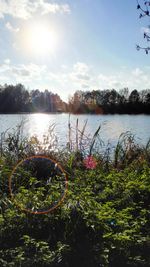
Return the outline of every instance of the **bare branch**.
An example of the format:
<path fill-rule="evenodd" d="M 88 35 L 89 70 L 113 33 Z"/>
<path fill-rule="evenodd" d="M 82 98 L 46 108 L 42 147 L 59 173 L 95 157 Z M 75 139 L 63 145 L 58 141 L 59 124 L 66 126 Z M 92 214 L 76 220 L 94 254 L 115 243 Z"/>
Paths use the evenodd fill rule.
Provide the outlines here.
<path fill-rule="evenodd" d="M 142 5 L 140 4 L 139 0 L 137 0 L 137 9 L 141 11 L 140 16 L 139 14 L 139 18 L 142 18 L 146 16 L 150 17 L 150 10 L 149 12 L 150 5 L 150 1 L 144 1 Z M 150 50 L 150 47 L 149 46 L 145 47 L 141 47 L 140 45 L 136 45 L 136 49 L 139 51 L 140 50 L 144 50 L 146 54 L 148 54 Z M 148 43 L 150 40 L 150 31 L 146 31 L 145 29 L 143 37 L 144 37 L 144 40 L 145 38 Z M 148 28 L 150 28 L 149 26 Z"/>

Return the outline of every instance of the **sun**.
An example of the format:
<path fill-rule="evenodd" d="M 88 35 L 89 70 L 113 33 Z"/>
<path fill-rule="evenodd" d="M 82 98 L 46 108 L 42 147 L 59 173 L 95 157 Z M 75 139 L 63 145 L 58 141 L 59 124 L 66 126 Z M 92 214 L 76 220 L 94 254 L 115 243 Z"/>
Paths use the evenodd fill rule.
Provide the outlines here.
<path fill-rule="evenodd" d="M 25 31 L 24 36 L 24 46 L 28 53 L 34 54 L 38 56 L 44 55 L 48 55 L 50 53 L 54 53 L 56 49 L 58 42 L 58 38 L 56 32 L 53 28 L 51 28 L 49 24 L 41 23 L 42 22 L 37 23 L 37 22 L 30 25 L 29 25 Z"/>

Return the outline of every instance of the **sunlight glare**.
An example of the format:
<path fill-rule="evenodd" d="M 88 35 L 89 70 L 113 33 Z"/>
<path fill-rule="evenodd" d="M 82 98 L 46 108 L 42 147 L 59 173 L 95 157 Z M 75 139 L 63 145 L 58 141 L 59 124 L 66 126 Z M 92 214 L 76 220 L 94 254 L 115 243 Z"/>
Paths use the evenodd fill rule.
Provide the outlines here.
<path fill-rule="evenodd" d="M 49 24 L 47 24 L 40 22 L 38 23 L 36 22 L 26 29 L 25 36 L 25 44 L 26 48 L 31 54 L 42 55 L 48 55 L 49 53 L 53 53 L 56 49 L 58 43 L 56 31 L 50 27 Z"/>

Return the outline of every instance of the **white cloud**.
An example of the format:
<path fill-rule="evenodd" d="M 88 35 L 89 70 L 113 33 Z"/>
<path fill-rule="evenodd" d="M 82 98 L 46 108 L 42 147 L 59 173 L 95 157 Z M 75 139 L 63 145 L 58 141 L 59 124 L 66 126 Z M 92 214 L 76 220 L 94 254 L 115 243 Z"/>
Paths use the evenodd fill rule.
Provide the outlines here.
<path fill-rule="evenodd" d="M 11 59 L 7 58 L 4 60 L 4 64 L 8 64 L 9 65 L 10 64 L 10 60 Z"/>
<path fill-rule="evenodd" d="M 81 74 L 83 73 L 79 74 L 81 73 L 77 74 L 76 73 L 76 78 L 78 78 L 80 80 L 88 80 L 86 81 L 90 80 L 90 76 L 86 74 Z"/>
<path fill-rule="evenodd" d="M 72 95 L 75 91 L 80 90 L 88 90 L 109 89 L 113 88 L 117 90 L 127 87 L 131 90 L 135 89 L 139 90 L 143 89 L 150 88 L 150 68 L 145 67 L 141 68 L 137 67 L 131 70 L 125 69 L 112 75 L 101 73 L 97 76 L 96 70 L 84 63 L 79 62 L 73 65 L 71 69 L 65 67 L 62 72 L 62 66 L 58 72 L 54 72 L 50 71 L 46 65 L 39 65 L 31 63 L 29 64 L 13 64 L 8 57 L 0 64 L 0 83 L 23 83 L 26 87 L 33 88 L 38 88 L 43 91 L 46 88 L 60 95 L 63 99 L 67 101 L 68 95 Z M 91 79 L 87 79 L 88 76 Z M 79 74 L 81 75 L 79 78 Z M 85 77 L 82 76 L 85 75 Z"/>
<path fill-rule="evenodd" d="M 133 75 L 137 77 L 143 74 L 143 71 L 139 68 L 137 68 L 133 70 L 132 73 Z"/>
<path fill-rule="evenodd" d="M 76 62 L 78 63 L 74 64 L 73 69 L 75 72 L 80 73 L 87 73 L 90 69 L 90 67 L 86 64 L 82 62 Z"/>
<path fill-rule="evenodd" d="M 16 28 L 11 25 L 10 22 L 7 22 L 5 25 L 7 29 L 11 32 L 15 32 L 15 33 L 19 32 L 20 29 L 18 27 Z"/>
<path fill-rule="evenodd" d="M 40 65 L 32 64 L 32 63 L 25 65 L 26 64 L 21 64 L 15 65 L 10 63 L 12 62 L 8 59 L 5 59 L 3 63 L 0 66 L 0 77 L 1 81 L 3 76 L 4 82 L 5 83 L 7 83 L 9 80 L 15 82 L 29 82 L 33 80 L 33 79 L 40 80 L 46 72 L 46 66 L 44 65 Z"/>
<path fill-rule="evenodd" d="M 89 89 L 89 85 L 87 84 L 82 84 L 82 88 L 88 90 Z"/>
<path fill-rule="evenodd" d="M 70 11 L 71 13 L 70 8 L 68 4 L 61 4 L 61 5 L 56 3 L 50 4 L 52 3 L 47 3 L 43 1 L 42 0 L 39 4 L 39 8 L 41 8 L 41 13 L 42 15 L 50 13 L 68 13 L 69 15 Z"/>
<path fill-rule="evenodd" d="M 52 3 L 47 2 L 49 1 L 43 0 L 7 0 L 9 1 L 4 0 L 0 0 L 0 18 L 2 18 L 6 15 L 9 15 L 16 18 L 24 19 L 28 19 L 32 17 L 35 13 L 38 13 L 42 15 L 52 13 L 69 13 L 71 12 L 70 8 L 68 4 L 59 4 L 54 2 Z"/>
<path fill-rule="evenodd" d="M 31 63 L 26 65 L 22 64 L 15 66 L 10 66 L 10 68 L 9 70 L 11 75 L 15 75 L 15 78 L 18 80 L 26 81 L 26 80 L 30 81 L 30 80 L 34 79 L 38 80 L 41 79 L 44 74 L 46 74 L 46 66 L 44 65 L 38 65 Z"/>
<path fill-rule="evenodd" d="M 0 17 L 2 18 L 6 15 L 11 15 L 13 17 L 25 19 L 27 19 L 32 16 L 31 15 L 33 11 L 34 5 L 28 0 L 10 0 L 6 1 L 4 0 L 0 0 Z"/>
<path fill-rule="evenodd" d="M 91 78 L 90 75 L 90 71 L 91 67 L 86 64 L 82 62 L 77 62 L 75 65 L 74 63 L 73 70 L 70 75 L 71 79 L 76 82 L 79 83 L 85 83 L 83 82 L 87 83 L 88 80 L 89 82 Z"/>
<path fill-rule="evenodd" d="M 98 84 L 100 89 L 106 88 L 109 89 L 115 88 L 117 90 L 122 88 L 127 87 L 131 90 L 135 89 L 140 90 L 141 90 L 145 88 L 150 88 L 150 69 L 146 68 L 141 69 L 138 67 L 134 69 L 129 71 L 130 70 L 126 70 L 114 75 L 99 74 L 98 77 Z"/>
<path fill-rule="evenodd" d="M 123 81 L 118 73 L 118 75 L 109 75 L 99 74 L 98 77 L 98 79 L 100 87 L 101 88 L 105 89 L 108 88 L 108 89 L 117 88 L 117 89 L 122 87 L 123 85 Z"/>

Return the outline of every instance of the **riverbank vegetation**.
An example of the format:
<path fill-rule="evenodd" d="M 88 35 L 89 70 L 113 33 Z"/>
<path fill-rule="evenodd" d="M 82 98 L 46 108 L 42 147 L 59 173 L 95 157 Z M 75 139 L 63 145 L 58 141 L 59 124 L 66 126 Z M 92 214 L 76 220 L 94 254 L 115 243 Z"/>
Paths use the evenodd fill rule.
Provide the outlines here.
<path fill-rule="evenodd" d="M 132 134 L 128 132 L 120 136 L 117 146 L 112 150 L 110 144 L 102 150 L 102 141 L 100 137 L 100 127 L 98 128 L 93 137 L 89 137 L 85 134 L 86 122 L 83 128 L 79 130 L 78 123 L 78 119 L 76 125 L 73 129 L 69 123 L 68 143 L 62 150 L 56 145 L 54 136 L 51 132 L 54 127 L 50 127 L 50 131 L 48 135 L 41 144 L 35 136 L 29 140 L 21 136 L 21 127 L 18 127 L 14 133 L 9 133 L 5 134 L 5 138 L 1 139 L 0 176 L 0 266 L 4 267 L 13 266 L 34 266 L 45 267 L 49 266 L 54 267 L 74 267 L 78 266 L 87 267 L 110 266 L 114 267 L 127 266 L 150 266 L 150 238 L 149 236 L 150 230 L 150 142 L 145 146 L 139 146 Z M 48 214 L 39 215 L 27 213 L 17 208 L 15 204 L 10 197 L 8 186 L 8 178 L 15 164 L 22 159 L 34 155 L 44 155 L 48 156 L 62 165 L 68 177 L 68 190 L 67 195 L 63 203 L 56 209 Z M 22 199 L 25 198 L 22 191 Z"/>
<path fill-rule="evenodd" d="M 114 89 L 110 90 L 104 90 L 82 91 L 76 91 L 72 97 L 70 97 L 68 103 L 61 100 L 60 96 L 51 92 L 47 90 L 43 92 L 37 89 L 29 92 L 22 84 L 18 84 L 14 86 L 12 85 L 5 85 L 0 87 L 0 113 L 6 113 L 35 112 L 68 112 L 78 114 L 138 114 L 150 114 L 150 89 L 140 91 L 134 90 L 130 92 L 128 88 L 125 88 L 119 91 L 119 92 Z"/>

